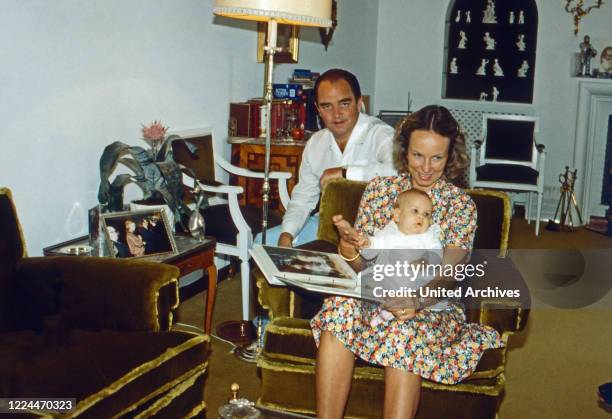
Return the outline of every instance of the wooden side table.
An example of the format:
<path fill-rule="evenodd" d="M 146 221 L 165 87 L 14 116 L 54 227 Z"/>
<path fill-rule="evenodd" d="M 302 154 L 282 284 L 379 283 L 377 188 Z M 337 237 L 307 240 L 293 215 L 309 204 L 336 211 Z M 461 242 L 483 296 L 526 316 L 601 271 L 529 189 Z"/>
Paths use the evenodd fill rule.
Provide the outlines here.
<path fill-rule="evenodd" d="M 205 333 L 210 334 L 212 327 L 212 318 L 216 296 L 217 282 L 217 270 L 214 264 L 214 256 L 216 245 L 216 241 L 214 237 L 206 236 L 205 240 L 200 242 L 189 236 L 183 235 L 176 235 L 174 236 L 179 254 L 167 256 L 154 256 L 146 258 L 146 260 L 154 261 L 169 264 L 176 266 L 180 269 L 180 275 L 183 276 L 201 269 L 208 273 L 208 290 L 205 305 L 204 327 Z M 44 248 L 43 255 L 46 256 L 69 255 L 66 249 L 70 247 L 79 247 L 89 245 L 89 236 L 83 236 L 78 238 Z M 101 253 L 99 248 L 95 248 L 90 254 L 81 254 L 81 256 L 108 257 L 107 249 L 103 248 Z"/>
<path fill-rule="evenodd" d="M 298 177 L 305 141 L 281 140 L 272 139 L 270 171 L 290 172 L 293 176 L 288 182 L 288 188 L 289 194 L 298 181 Z M 263 172 L 265 159 L 265 146 L 262 139 L 256 138 L 230 137 L 227 141 L 232 144 L 231 163 L 239 167 L 255 171 Z M 244 193 L 240 198 L 240 206 L 248 205 L 261 208 L 262 204 L 261 190 L 264 180 L 232 176 L 229 183 L 244 187 Z M 271 183 L 270 209 L 279 209 L 280 203 L 276 181 Z"/>
<path fill-rule="evenodd" d="M 159 261 L 176 266 L 180 269 L 181 277 L 201 269 L 207 273 L 208 277 L 208 288 L 205 305 L 204 329 L 206 334 L 210 334 L 212 327 L 212 317 L 216 298 L 217 280 L 217 270 L 214 261 L 216 242 L 214 237 L 207 236 L 204 242 L 199 242 L 188 236 L 175 236 L 175 240 L 180 254 Z"/>

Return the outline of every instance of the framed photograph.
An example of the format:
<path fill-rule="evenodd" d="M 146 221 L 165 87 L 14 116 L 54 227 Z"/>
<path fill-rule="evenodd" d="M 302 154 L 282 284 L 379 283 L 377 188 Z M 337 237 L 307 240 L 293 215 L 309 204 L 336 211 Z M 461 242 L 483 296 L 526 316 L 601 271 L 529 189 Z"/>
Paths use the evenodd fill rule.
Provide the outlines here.
<path fill-rule="evenodd" d="M 612 39 L 602 38 L 591 38 L 591 44 L 597 52 L 596 56 L 591 59 L 591 67 L 593 76 L 597 77 L 607 78 L 612 77 Z"/>
<path fill-rule="evenodd" d="M 277 47 L 281 49 L 274 56 L 274 63 L 298 63 L 299 33 L 299 26 L 278 24 L 277 37 Z M 258 37 L 257 58 L 257 62 L 264 62 L 264 48 L 266 44 L 267 32 L 267 23 L 260 23 L 258 25 Z"/>
<path fill-rule="evenodd" d="M 612 41 L 602 48 L 598 58 L 599 74 L 607 74 L 609 78 L 612 78 Z"/>
<path fill-rule="evenodd" d="M 178 253 L 171 226 L 163 209 L 148 209 L 150 210 L 106 213 L 100 215 L 107 246 L 109 256 L 120 258 L 142 258 L 156 256 L 170 256 Z"/>

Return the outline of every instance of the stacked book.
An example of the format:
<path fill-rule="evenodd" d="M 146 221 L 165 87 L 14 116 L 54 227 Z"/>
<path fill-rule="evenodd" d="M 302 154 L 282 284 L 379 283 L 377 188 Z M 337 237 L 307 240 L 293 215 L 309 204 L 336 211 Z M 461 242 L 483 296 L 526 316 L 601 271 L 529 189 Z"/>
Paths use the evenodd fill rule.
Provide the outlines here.
<path fill-rule="evenodd" d="M 317 122 L 317 113 L 314 98 L 314 84 L 320 73 L 314 73 L 309 70 L 295 69 L 288 84 L 273 84 L 273 91 L 274 96 L 271 113 L 271 138 L 285 138 L 292 137 L 296 139 L 301 139 L 306 131 L 315 131 L 319 129 Z M 259 137 L 262 132 L 261 125 L 261 107 L 263 103 L 263 98 L 254 98 L 244 102 L 230 103 L 230 112 L 228 128 L 228 136 L 249 137 Z"/>

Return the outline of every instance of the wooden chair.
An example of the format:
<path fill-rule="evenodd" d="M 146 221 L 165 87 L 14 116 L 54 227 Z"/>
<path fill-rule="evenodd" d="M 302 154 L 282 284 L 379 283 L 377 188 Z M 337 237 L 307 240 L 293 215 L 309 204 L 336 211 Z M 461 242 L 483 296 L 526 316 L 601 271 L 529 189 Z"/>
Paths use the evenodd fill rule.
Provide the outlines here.
<path fill-rule="evenodd" d="M 538 131 L 538 118 L 526 116 L 484 114 L 483 119 L 483 139 L 475 142 L 474 146 L 471 151 L 470 188 L 482 188 L 523 192 L 528 192 L 528 201 L 526 214 L 529 224 L 531 220 L 532 195 L 537 195 L 537 205 L 535 234 L 539 236 L 539 225 L 544 187 L 545 151 L 545 146 L 536 143 L 536 135 Z"/>
<path fill-rule="evenodd" d="M 210 206 L 202 211 L 206 224 L 206 234 L 217 237 L 216 253 L 238 258 L 240 262 L 242 297 L 242 312 L 243 320 L 249 320 L 250 282 L 249 251 L 253 244 L 253 238 L 261 229 L 262 210 L 258 208 L 240 206 L 238 196 L 243 193 L 243 188 L 219 182 L 215 172 L 215 167 L 231 175 L 262 179 L 265 174 L 234 166 L 215 151 L 211 129 L 197 129 L 172 133 L 195 145 L 197 149 L 195 155 L 189 152 L 185 146 L 179 142 L 173 142 L 173 151 L 175 161 L 189 168 L 194 174 L 202 189 L 212 195 L 209 200 Z M 287 182 L 291 177 L 291 173 L 279 172 L 270 172 L 270 179 L 277 182 L 280 200 L 283 207 L 288 206 L 289 198 Z M 281 220 L 280 213 L 270 212 L 268 223 L 269 228 L 279 224 Z M 193 186 L 195 180 L 184 173 L 184 185 Z"/>

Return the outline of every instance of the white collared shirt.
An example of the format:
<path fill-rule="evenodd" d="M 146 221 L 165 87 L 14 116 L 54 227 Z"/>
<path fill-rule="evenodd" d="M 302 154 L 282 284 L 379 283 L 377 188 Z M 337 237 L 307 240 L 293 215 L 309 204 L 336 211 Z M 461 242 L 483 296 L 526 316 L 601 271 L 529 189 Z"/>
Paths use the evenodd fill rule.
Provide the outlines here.
<path fill-rule="evenodd" d="M 282 227 L 282 232 L 289 232 L 294 238 L 303 227 L 311 212 L 316 207 L 321 191 L 319 181 L 324 171 L 330 168 L 343 167 L 347 170 L 346 177 L 351 180 L 368 181 L 377 176 L 390 176 L 398 174 L 393 166 L 393 128 L 376 118 L 360 113 L 356 124 L 342 153 L 332 133 L 327 129 L 320 130 L 309 139 L 302 154 L 302 160 L 299 172 L 299 181 L 292 191 L 290 202 L 283 218 Z"/>

